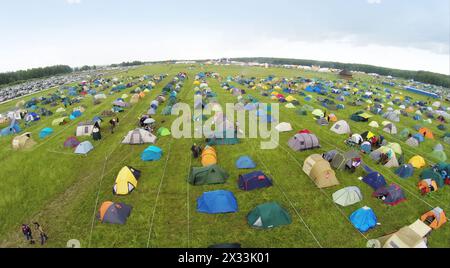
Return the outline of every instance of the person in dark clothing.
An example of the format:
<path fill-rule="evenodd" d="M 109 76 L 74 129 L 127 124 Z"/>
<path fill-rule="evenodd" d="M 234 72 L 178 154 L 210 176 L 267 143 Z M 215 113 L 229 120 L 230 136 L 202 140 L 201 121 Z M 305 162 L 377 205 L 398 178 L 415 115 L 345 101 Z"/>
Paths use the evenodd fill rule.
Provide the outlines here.
<path fill-rule="evenodd" d="M 111 134 L 115 133 L 114 132 L 114 130 L 116 126 L 116 119 L 112 119 L 109 121 L 110 125 Z"/>
<path fill-rule="evenodd" d="M 100 128 L 96 126 L 94 126 L 92 133 L 93 140 L 96 141 L 101 140 L 102 136 L 101 135 Z"/>
<path fill-rule="evenodd" d="M 33 225 L 34 223 L 35 229 L 39 232 L 41 243 L 41 245 L 45 245 L 44 244 L 48 239 L 48 237 L 44 231 L 42 227 L 38 222 L 34 222 Z"/>
<path fill-rule="evenodd" d="M 191 150 L 195 159 L 197 159 L 200 155 L 202 150 L 201 147 L 194 143 L 192 147 L 191 146 Z"/>
<path fill-rule="evenodd" d="M 21 229 L 23 234 L 24 234 L 26 240 L 30 242 L 30 244 L 34 244 L 34 240 L 32 235 L 32 231 L 29 225 L 25 224 L 22 224 L 22 225 Z"/>

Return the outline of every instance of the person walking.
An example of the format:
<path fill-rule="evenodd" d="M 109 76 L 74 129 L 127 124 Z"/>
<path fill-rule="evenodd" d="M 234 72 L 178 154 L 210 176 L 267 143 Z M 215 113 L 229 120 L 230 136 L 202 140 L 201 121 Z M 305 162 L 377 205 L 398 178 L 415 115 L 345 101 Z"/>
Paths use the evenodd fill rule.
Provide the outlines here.
<path fill-rule="evenodd" d="M 34 223 L 35 228 L 39 233 L 40 237 L 41 245 L 44 245 L 47 240 L 48 240 L 48 236 L 47 235 L 44 231 L 42 227 L 38 222 L 34 222 L 33 225 Z"/>
<path fill-rule="evenodd" d="M 94 125 L 94 127 L 92 131 L 92 136 L 94 141 L 97 141 L 102 139 L 101 132 L 100 133 L 100 128 L 96 125 Z"/>
<path fill-rule="evenodd" d="M 116 126 L 116 119 L 112 119 L 109 121 L 110 125 L 111 134 L 115 133 L 114 132 L 114 130 Z"/>
<path fill-rule="evenodd" d="M 22 232 L 26 240 L 30 242 L 30 244 L 34 244 L 35 243 L 32 235 L 32 231 L 29 225 L 27 224 L 22 224 L 21 229 Z"/>

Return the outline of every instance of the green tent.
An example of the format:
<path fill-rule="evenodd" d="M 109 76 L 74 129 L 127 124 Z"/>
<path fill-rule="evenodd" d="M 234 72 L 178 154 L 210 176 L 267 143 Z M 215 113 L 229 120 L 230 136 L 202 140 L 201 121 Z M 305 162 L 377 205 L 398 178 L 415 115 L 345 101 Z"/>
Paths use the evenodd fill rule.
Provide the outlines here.
<path fill-rule="evenodd" d="M 165 116 L 171 115 L 172 111 L 172 106 L 168 106 L 164 108 L 161 114 Z"/>
<path fill-rule="evenodd" d="M 307 115 L 307 111 L 306 110 L 302 108 L 302 109 L 297 110 L 297 114 L 301 116 L 306 116 Z"/>
<path fill-rule="evenodd" d="M 289 224 L 293 222 L 288 212 L 277 203 L 275 202 L 269 202 L 271 203 L 266 203 L 258 206 L 249 213 L 247 217 L 248 224 L 253 227 L 267 229 Z"/>
<path fill-rule="evenodd" d="M 431 155 L 436 159 L 437 159 L 441 162 L 445 162 L 447 159 L 446 153 L 443 151 L 433 151 Z"/>
<path fill-rule="evenodd" d="M 403 130 L 399 133 L 399 136 L 403 139 L 404 139 L 408 138 L 411 132 L 410 129 L 407 128 Z"/>
<path fill-rule="evenodd" d="M 431 179 L 435 181 L 440 188 L 441 188 L 445 185 L 444 180 L 440 174 L 436 172 L 431 168 L 427 168 L 429 169 L 425 169 L 420 175 L 420 178 L 423 179 Z"/>
<path fill-rule="evenodd" d="M 221 145 L 232 145 L 239 144 L 239 139 L 237 138 L 237 134 L 232 130 L 228 130 L 230 131 L 224 131 L 220 136 L 219 133 L 215 133 L 212 137 L 207 139 L 206 141 L 208 146 Z"/>
<path fill-rule="evenodd" d="M 52 121 L 52 126 L 55 126 L 67 124 L 66 123 L 70 120 L 66 117 L 61 117 L 63 118 L 59 118 Z"/>
<path fill-rule="evenodd" d="M 217 165 L 210 165 L 212 166 L 202 167 L 196 167 L 192 168 L 190 175 L 188 179 L 189 183 L 193 185 L 202 185 L 221 184 L 225 183 L 227 179 L 229 176 L 229 174 Z"/>
<path fill-rule="evenodd" d="M 171 135 L 171 133 L 169 129 L 162 127 L 160 128 L 159 128 L 157 132 L 158 136 L 162 137 Z"/>

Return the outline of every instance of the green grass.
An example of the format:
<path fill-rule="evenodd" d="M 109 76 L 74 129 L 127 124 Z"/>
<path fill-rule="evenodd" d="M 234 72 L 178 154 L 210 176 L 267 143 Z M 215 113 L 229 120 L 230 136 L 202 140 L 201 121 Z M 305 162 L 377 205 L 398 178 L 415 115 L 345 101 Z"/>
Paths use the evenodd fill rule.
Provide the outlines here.
<path fill-rule="evenodd" d="M 351 174 L 339 171 L 336 175 L 342 185 L 320 191 L 303 172 L 301 167 L 306 157 L 313 153 L 320 153 L 337 148 L 344 151 L 348 149 L 344 143 L 346 137 L 337 135 L 329 131 L 329 127 L 319 127 L 310 115 L 302 117 L 280 105 L 281 121 L 290 122 L 296 130 L 307 128 L 319 135 L 322 149 L 299 153 L 291 151 L 286 144 L 293 133 L 281 133 L 280 146 L 273 150 L 259 150 L 260 139 L 244 139 L 240 145 L 217 147 L 219 165 L 230 173 L 230 179 L 223 185 L 194 187 L 187 184 L 186 179 L 192 166 L 201 166 L 200 161 L 191 158 L 190 148 L 194 139 L 159 138 L 156 145 L 163 149 L 164 155 L 160 161 L 148 163 L 140 161 L 140 154 L 147 146 L 130 146 L 119 143 L 127 132 L 135 128 L 138 117 L 147 111 L 150 101 L 161 92 L 162 87 L 180 71 L 187 71 L 191 79 L 186 81 L 178 97 L 183 102 L 193 105 L 194 89 L 192 78 L 200 71 L 212 71 L 220 73 L 223 77 L 241 74 L 247 77 L 263 78 L 270 74 L 280 77 L 301 77 L 335 80 L 336 75 L 275 68 L 267 69 L 230 66 L 198 66 L 192 70 L 183 65 L 154 65 L 136 69 L 120 75 L 124 77 L 168 73 L 168 77 L 163 81 L 142 100 L 120 115 L 121 123 L 116 133 L 112 135 L 103 129 L 103 141 L 93 143 L 95 148 L 87 157 L 73 155 L 71 150 L 64 149 L 62 145 L 65 139 L 74 134 L 76 123 L 91 119 L 102 111 L 110 108 L 112 101 L 123 93 L 110 96 L 100 105 L 94 107 L 90 96 L 82 102 L 89 107 L 81 118 L 66 126 L 54 127 L 55 133 L 45 140 L 38 140 L 39 130 L 50 125 L 57 115 L 45 118 L 29 128 L 38 144 L 30 151 L 11 151 L 11 137 L 0 137 L 0 158 L 3 166 L 0 172 L 0 247 L 28 247 L 19 231 L 20 224 L 37 220 L 45 227 L 50 238 L 46 247 L 64 247 L 68 239 L 79 239 L 84 247 L 206 247 L 214 243 L 238 242 L 247 247 L 365 247 L 366 239 L 346 220 L 354 210 L 365 205 L 372 207 L 377 215 L 381 225 L 364 235 L 370 239 L 391 233 L 413 222 L 425 212 L 431 209 L 428 204 L 450 210 L 450 197 L 448 187 L 425 197 L 419 196 L 416 186 L 419 173 L 407 180 L 401 180 L 390 170 L 372 163 L 368 158 L 363 159 L 369 166 L 385 175 L 387 181 L 399 184 L 405 190 L 408 200 L 394 207 L 387 206 L 371 196 L 372 190 L 357 179 L 362 173 Z M 269 201 L 277 201 L 290 212 L 293 220 L 291 225 L 271 230 L 254 230 L 246 224 L 246 214 L 258 205 Z M 252 156 L 260 168 L 275 180 L 275 187 L 249 193 L 238 190 L 236 184 L 240 171 L 233 167 L 237 158 L 244 154 Z M 196 200 L 203 192 L 216 189 L 232 190 L 238 201 L 239 213 L 220 215 L 204 215 L 196 212 Z M 124 202 L 134 207 L 126 226 L 114 226 L 101 223 L 93 217 L 102 202 L 107 200 Z M 124 165 L 130 165 L 142 171 L 142 176 L 135 192 L 125 197 L 117 197 L 112 194 L 112 187 L 116 175 Z M 359 186 L 364 196 L 364 201 L 359 204 L 345 208 L 336 207 L 331 199 L 332 192 L 350 185 Z M 410 148 L 398 137 L 383 133 L 389 141 L 401 143 L 407 160 L 415 154 L 423 155 L 430 163 L 434 161 L 430 155 L 432 148 L 438 141 L 427 141 L 417 149 Z M 446 225 L 430 235 L 430 247 L 450 247 L 450 228 Z M 350 122 L 349 116 L 362 107 L 348 107 L 336 113 L 338 118 L 347 120 L 356 134 L 368 130 L 367 124 Z M 214 79 L 208 79 L 209 86 L 219 95 L 220 104 L 235 103 L 237 99 L 220 87 L 220 82 Z M 162 116 L 158 114 L 155 118 L 163 126 L 170 128 L 175 116 Z M 397 124 L 399 131 L 406 127 L 412 128 L 417 122 L 401 116 L 401 122 Z M 366 76 L 357 75 L 358 81 L 374 84 L 380 82 Z M 249 90 L 247 91 L 263 103 L 271 100 Z M 443 135 L 434 122 L 430 127 L 438 138 Z M 18 100 L 0 106 L 0 110 L 5 110 L 15 105 Z M 384 120 L 377 115 L 374 119 L 380 123 Z M 320 108 L 314 101 L 307 104 Z M 449 156 L 449 145 L 444 145 Z M 379 135 L 381 130 L 372 130 Z M 40 96 L 48 93 L 41 93 L 34 96 Z M 162 105 L 158 113 L 166 106 Z"/>

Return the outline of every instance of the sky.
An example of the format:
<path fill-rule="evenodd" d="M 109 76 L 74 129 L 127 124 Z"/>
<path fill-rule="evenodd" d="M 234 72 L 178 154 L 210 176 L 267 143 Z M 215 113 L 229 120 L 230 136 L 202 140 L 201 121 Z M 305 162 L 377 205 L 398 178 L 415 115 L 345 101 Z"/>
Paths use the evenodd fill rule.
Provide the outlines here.
<path fill-rule="evenodd" d="M 450 75 L 450 1 L 446 0 L 226 0 L 151 0 L 0 0 L 0 72 L 62 64 L 66 64 L 73 67 L 87 65 L 102 65 L 136 60 L 147 61 L 178 59 L 206 59 L 228 57 L 276 57 L 319 60 L 369 64 L 402 69 L 431 71 Z"/>

